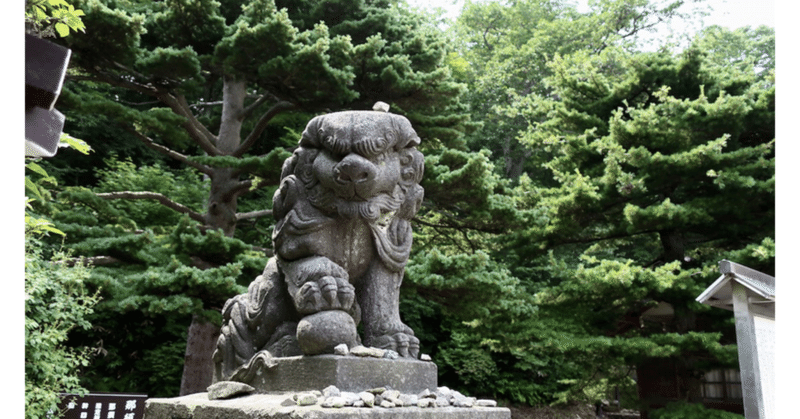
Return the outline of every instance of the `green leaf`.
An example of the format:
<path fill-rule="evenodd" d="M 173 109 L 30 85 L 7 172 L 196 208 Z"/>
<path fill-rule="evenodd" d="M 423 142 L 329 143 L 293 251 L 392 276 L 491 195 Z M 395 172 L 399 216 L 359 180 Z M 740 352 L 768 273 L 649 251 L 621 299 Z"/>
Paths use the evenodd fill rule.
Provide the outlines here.
<path fill-rule="evenodd" d="M 48 181 L 55 184 L 55 179 L 50 176 L 49 175 L 41 166 L 33 162 L 29 162 L 25 167 L 39 174 L 43 177 L 45 181 Z"/>
<path fill-rule="evenodd" d="M 56 30 L 61 37 L 65 37 L 69 35 L 69 26 L 63 23 L 59 22 L 54 25 Z"/>
<path fill-rule="evenodd" d="M 25 179 L 25 183 L 26 189 L 27 190 L 31 191 L 39 200 L 44 200 L 44 198 L 41 193 L 38 186 L 31 180 L 30 179 L 26 177 Z"/>
<path fill-rule="evenodd" d="M 60 140 L 61 144 L 65 144 L 79 152 L 83 154 L 88 155 L 92 148 L 84 141 L 74 137 L 62 132 Z"/>

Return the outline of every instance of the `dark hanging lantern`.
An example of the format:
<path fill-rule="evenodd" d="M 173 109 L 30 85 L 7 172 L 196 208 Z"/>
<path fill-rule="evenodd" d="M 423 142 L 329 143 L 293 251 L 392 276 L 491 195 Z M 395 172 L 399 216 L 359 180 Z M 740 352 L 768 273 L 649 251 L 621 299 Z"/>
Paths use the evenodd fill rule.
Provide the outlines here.
<path fill-rule="evenodd" d="M 51 157 L 56 154 L 65 119 L 64 115 L 53 108 L 61 91 L 71 53 L 69 49 L 26 33 L 26 44 L 25 55 L 26 59 L 25 118 L 26 156 L 35 157 Z"/>

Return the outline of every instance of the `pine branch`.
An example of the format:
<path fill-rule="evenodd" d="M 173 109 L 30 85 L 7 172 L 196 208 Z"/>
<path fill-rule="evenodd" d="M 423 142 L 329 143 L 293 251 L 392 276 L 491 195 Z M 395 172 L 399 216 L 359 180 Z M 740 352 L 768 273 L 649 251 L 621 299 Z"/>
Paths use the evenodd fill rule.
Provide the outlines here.
<path fill-rule="evenodd" d="M 187 214 L 194 220 L 202 223 L 206 222 L 205 217 L 202 215 L 181 204 L 171 200 L 162 194 L 153 192 L 145 192 L 124 191 L 120 192 L 98 193 L 97 196 L 106 199 L 151 200 L 156 200 L 162 205 L 174 210 L 180 213 Z"/>
<path fill-rule="evenodd" d="M 268 100 L 272 99 L 273 100 L 278 101 L 277 97 L 268 93 L 261 95 L 258 99 L 241 112 L 240 119 L 243 120 L 250 116 L 255 109 L 264 103 Z"/>
<path fill-rule="evenodd" d="M 176 96 L 169 94 L 162 94 L 157 97 L 177 114 L 186 118 L 184 127 L 193 139 L 197 142 L 200 147 L 210 155 L 219 155 L 223 154 L 215 147 L 216 138 L 204 125 L 199 122 L 191 111 L 190 107 L 184 96 L 180 94 Z"/>
<path fill-rule="evenodd" d="M 146 146 L 196 169 L 205 174 L 211 176 L 213 171 L 210 167 L 190 160 L 187 156 L 177 152 L 165 146 L 158 144 L 152 139 L 140 133 L 134 129 L 125 126 L 126 130 L 134 135 L 142 141 Z"/>
<path fill-rule="evenodd" d="M 272 210 L 262 210 L 258 211 L 254 211 L 245 213 L 236 213 L 236 222 L 243 220 L 263 217 L 272 216 L 273 212 Z"/>
<path fill-rule="evenodd" d="M 136 91 L 143 94 L 154 97 L 166 105 L 175 113 L 187 119 L 183 126 L 191 137 L 197 142 L 200 147 L 210 155 L 221 155 L 220 151 L 213 145 L 217 138 L 199 122 L 191 111 L 189 106 L 184 96 L 180 95 L 174 96 L 167 92 L 150 84 L 145 85 L 128 80 L 118 78 L 104 74 L 99 74 L 95 77 L 79 76 L 68 76 L 68 79 L 76 81 L 87 81 L 104 83 L 130 90 Z"/>
<path fill-rule="evenodd" d="M 158 92 L 157 88 L 156 88 L 151 85 L 145 85 L 131 81 L 116 78 L 112 76 L 100 73 L 96 77 L 75 75 L 67 75 L 66 78 L 72 81 L 86 81 L 96 83 L 103 83 L 122 88 L 138 92 L 150 96 L 157 96 Z"/>
<path fill-rule="evenodd" d="M 266 128 L 271 119 L 281 112 L 296 108 L 297 106 L 287 101 L 281 101 L 272 106 L 268 111 L 263 114 L 252 131 L 251 132 L 246 139 L 232 155 L 236 157 L 240 157 L 245 154 L 247 150 L 251 147 Z M 253 107 L 255 103 L 250 107 L 244 110 L 243 113 L 247 113 L 249 109 Z"/>

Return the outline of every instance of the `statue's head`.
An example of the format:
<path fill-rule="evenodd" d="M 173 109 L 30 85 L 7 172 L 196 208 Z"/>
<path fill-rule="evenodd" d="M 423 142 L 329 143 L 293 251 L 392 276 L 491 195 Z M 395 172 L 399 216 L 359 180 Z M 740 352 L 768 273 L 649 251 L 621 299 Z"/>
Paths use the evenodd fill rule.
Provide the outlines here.
<path fill-rule="evenodd" d="M 326 212 L 334 212 L 348 217 L 358 216 L 373 220 L 384 213 L 397 211 L 414 216 L 422 199 L 422 188 L 418 185 L 423 175 L 424 158 L 416 148 L 420 141 L 407 118 L 398 115 L 375 111 L 347 111 L 318 116 L 311 120 L 302 135 L 299 148 L 283 167 L 282 178 L 294 174 L 306 186 L 309 201 L 316 207 Z"/>

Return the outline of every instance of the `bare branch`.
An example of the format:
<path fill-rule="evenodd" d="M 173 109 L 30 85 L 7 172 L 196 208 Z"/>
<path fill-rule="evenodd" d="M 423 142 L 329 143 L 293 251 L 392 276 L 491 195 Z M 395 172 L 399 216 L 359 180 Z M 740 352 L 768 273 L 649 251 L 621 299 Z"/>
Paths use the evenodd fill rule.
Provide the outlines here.
<path fill-rule="evenodd" d="M 131 102 L 118 99 L 114 101 L 127 105 L 134 106 L 151 105 L 160 103 L 160 101 L 156 100 L 155 101 L 137 102 Z"/>
<path fill-rule="evenodd" d="M 272 216 L 273 212 L 272 210 L 263 210 L 259 211 L 255 211 L 244 213 L 236 213 L 236 220 L 237 222 L 242 220 L 270 216 Z"/>
<path fill-rule="evenodd" d="M 265 130 L 267 125 L 274 116 L 281 112 L 293 109 L 297 106 L 287 101 L 281 101 L 272 106 L 259 120 L 255 127 L 246 139 L 232 155 L 236 157 L 241 157 L 255 142 L 261 134 Z"/>
<path fill-rule="evenodd" d="M 235 185 L 225 194 L 224 198 L 229 199 L 232 197 L 238 197 L 249 192 L 253 184 L 252 180 L 243 180 L 245 181 L 240 181 Z"/>
<path fill-rule="evenodd" d="M 71 258 L 63 261 L 55 262 L 58 264 L 62 264 L 71 267 L 76 265 L 80 263 L 88 265 L 96 266 L 107 265 L 118 263 L 122 263 L 123 261 L 114 257 L 106 256 L 97 256 L 93 257 L 89 257 Z"/>
<path fill-rule="evenodd" d="M 214 106 L 220 106 L 224 104 L 224 102 L 222 101 L 217 101 L 215 102 L 202 102 L 189 105 L 189 107 L 194 109 L 199 108 Z"/>
<path fill-rule="evenodd" d="M 207 128 L 198 121 L 192 112 L 184 96 L 180 94 L 176 96 L 169 94 L 161 94 L 158 97 L 177 114 L 187 118 L 184 126 L 192 137 L 204 151 L 213 156 L 223 154 L 215 147 L 216 137 Z"/>
<path fill-rule="evenodd" d="M 191 161 L 188 157 L 165 146 L 158 144 L 152 139 L 140 133 L 134 129 L 126 127 L 125 129 L 133 134 L 143 142 L 146 146 L 170 157 L 196 169 L 205 174 L 211 176 L 214 171 L 209 167 L 196 162 Z"/>
<path fill-rule="evenodd" d="M 273 95 L 266 93 L 257 98 L 258 99 L 242 111 L 241 116 L 240 114 L 240 119 L 243 120 L 250 116 L 251 113 L 258 107 L 264 103 L 268 100 L 272 99 L 277 101 L 278 99 Z"/>
<path fill-rule="evenodd" d="M 106 199 L 151 200 L 156 200 L 162 205 L 174 210 L 180 213 L 187 214 L 194 220 L 202 223 L 206 222 L 205 217 L 202 215 L 181 204 L 171 200 L 162 194 L 153 192 L 144 192 L 125 191 L 121 192 L 98 193 L 97 196 Z"/>

